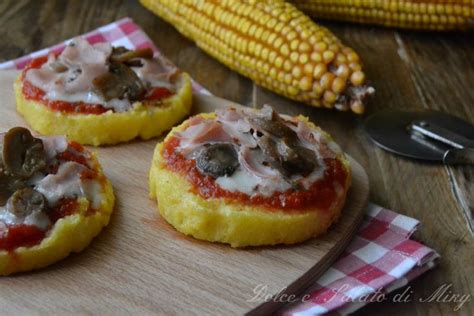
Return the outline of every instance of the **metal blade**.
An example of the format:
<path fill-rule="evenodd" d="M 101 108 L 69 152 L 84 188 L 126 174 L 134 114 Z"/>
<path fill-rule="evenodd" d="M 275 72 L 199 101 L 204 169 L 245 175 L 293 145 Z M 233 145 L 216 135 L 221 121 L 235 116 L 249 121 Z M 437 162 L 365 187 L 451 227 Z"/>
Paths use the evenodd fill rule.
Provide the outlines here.
<path fill-rule="evenodd" d="M 452 147 L 427 137 L 420 133 L 413 132 L 411 128 L 412 122 L 422 121 L 439 126 L 454 133 L 462 136 L 467 139 L 474 140 L 474 126 L 458 118 L 448 114 L 434 111 L 422 111 L 412 112 L 396 110 L 386 110 L 375 113 L 364 121 L 364 129 L 372 141 L 382 148 L 391 152 L 410 158 L 432 161 L 437 161 L 442 162 L 445 152 Z"/>

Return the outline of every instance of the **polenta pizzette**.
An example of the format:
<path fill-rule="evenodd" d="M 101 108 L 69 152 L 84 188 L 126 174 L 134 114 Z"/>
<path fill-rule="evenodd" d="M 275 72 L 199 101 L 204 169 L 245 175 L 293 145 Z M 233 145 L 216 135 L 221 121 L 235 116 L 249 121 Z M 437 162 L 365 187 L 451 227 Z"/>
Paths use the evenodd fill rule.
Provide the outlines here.
<path fill-rule="evenodd" d="M 109 221 L 114 203 L 114 196 L 111 184 L 105 176 L 94 154 L 88 151 L 76 142 L 69 142 L 61 136 L 35 138 L 26 128 L 15 127 L 0 136 L 1 151 L 0 160 L 0 276 L 40 268 L 62 259 L 72 252 L 78 252 L 85 248 Z"/>
<path fill-rule="evenodd" d="M 199 239 L 227 243 L 234 247 L 296 243 L 325 232 L 341 213 L 351 181 L 350 165 L 344 154 L 330 136 L 303 117 L 292 117 L 278 114 L 270 107 L 266 106 L 261 111 L 250 109 L 222 109 L 210 114 L 202 114 L 191 118 L 172 130 L 161 144 L 156 147 L 150 173 L 150 185 L 151 195 L 157 198 L 159 210 L 162 216 L 178 230 Z"/>
<path fill-rule="evenodd" d="M 149 48 L 130 50 L 123 47 L 113 47 L 108 43 L 100 43 L 92 45 L 82 38 L 77 38 L 67 45 L 62 53 L 35 59 L 25 68 L 15 83 L 15 91 L 17 102 L 17 109 L 25 118 L 32 128 L 45 135 L 65 135 L 71 140 L 84 144 L 98 145 L 122 142 L 138 137 L 145 139 L 160 135 L 164 131 L 170 128 L 189 113 L 191 105 L 191 85 L 189 76 L 163 61 L 153 57 L 153 52 Z"/>

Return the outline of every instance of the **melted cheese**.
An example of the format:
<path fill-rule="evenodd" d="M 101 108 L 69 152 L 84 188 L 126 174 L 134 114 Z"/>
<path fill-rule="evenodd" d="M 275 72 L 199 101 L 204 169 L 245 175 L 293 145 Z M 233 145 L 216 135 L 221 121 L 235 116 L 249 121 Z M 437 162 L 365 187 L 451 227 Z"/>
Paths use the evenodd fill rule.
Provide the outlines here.
<path fill-rule="evenodd" d="M 45 175 L 40 172 L 35 173 L 26 183 L 37 191 L 43 194 L 47 202 L 48 207 L 54 207 L 63 198 L 77 198 L 84 197 L 89 200 L 92 208 L 98 208 L 102 202 L 101 185 L 99 181 L 95 179 L 81 179 L 81 172 L 87 168 L 79 163 L 69 161 L 61 163 L 56 174 Z M 46 230 L 50 227 L 51 223 L 48 216 L 44 211 L 38 212 L 34 212 L 25 217 L 20 217 L 7 211 L 5 205 L 0 208 L 0 224 L 13 225 L 17 225 L 22 224 L 35 226 L 42 230 Z M 61 136 L 54 136 L 50 137 L 42 137 L 43 144 L 48 161 L 55 162 L 56 156 L 67 149 L 68 145 L 67 140 Z"/>
<path fill-rule="evenodd" d="M 77 38 L 57 57 L 50 55 L 47 62 L 37 69 L 31 69 L 26 72 L 25 80 L 44 91 L 46 99 L 51 100 L 62 101 L 71 103 L 82 102 L 90 104 L 98 104 L 108 109 L 112 109 L 117 112 L 123 112 L 133 108 L 133 103 L 126 99 L 114 99 L 107 101 L 103 99 L 101 95 L 96 93 L 93 84 L 93 80 L 97 77 L 107 73 L 109 69 L 107 61 L 112 51 L 112 46 L 107 43 L 89 44 L 85 39 Z M 150 60 L 140 59 L 143 67 L 131 67 L 147 88 L 160 87 L 165 87 L 174 91 L 174 86 L 170 81 L 172 76 L 176 71 L 176 69 L 170 69 L 157 60 Z"/>
<path fill-rule="evenodd" d="M 285 115 L 281 116 L 285 123 L 297 133 L 301 145 L 307 147 L 316 153 L 317 165 L 311 173 L 304 177 L 295 175 L 288 179 L 284 177 L 275 169 L 270 167 L 260 149 L 255 149 L 257 134 L 251 134 L 251 129 L 245 117 L 256 114 L 250 110 L 225 109 L 217 111 L 217 120 L 199 120 L 177 135 L 180 139 L 180 143 L 177 149 L 188 159 L 195 159 L 202 145 L 224 140 L 231 141 L 237 146 L 240 165 L 236 171 L 230 176 L 224 176 L 216 178 L 216 183 L 223 189 L 233 192 L 240 192 L 251 196 L 255 195 L 270 196 L 277 192 L 285 192 L 293 187 L 292 183 L 298 183 L 306 189 L 310 188 L 314 183 L 322 178 L 327 167 L 323 159 L 339 154 L 340 150 L 339 146 L 331 141 L 327 141 L 321 133 L 310 128 L 307 123 Z M 220 133 L 208 133 L 212 127 Z M 221 128 L 215 127 L 217 122 Z"/>
<path fill-rule="evenodd" d="M 163 87 L 174 91 L 174 85 L 170 81 L 172 75 L 176 73 L 176 68 L 171 68 L 167 67 L 159 60 L 149 60 L 140 58 L 140 61 L 142 65 L 141 67 L 131 67 L 131 68 L 148 88 L 153 87 Z"/>
<path fill-rule="evenodd" d="M 255 189 L 256 189 L 260 182 L 260 178 L 257 177 L 249 173 L 243 168 L 239 167 L 230 177 L 226 176 L 218 177 L 215 182 L 222 188 L 231 192 L 241 192 L 251 196 L 255 193 Z"/>
<path fill-rule="evenodd" d="M 87 169 L 85 166 L 78 163 L 69 161 L 61 164 L 58 169 L 57 173 L 48 175 L 36 184 L 35 190 L 43 194 L 47 201 L 49 206 L 54 206 L 63 198 L 75 198 L 86 197 L 90 202 L 92 207 L 95 208 L 99 207 L 101 200 L 101 185 L 96 179 L 81 179 L 81 172 Z"/>
<path fill-rule="evenodd" d="M 108 72 L 107 59 L 112 51 L 111 46 L 105 49 L 104 45 L 91 45 L 85 40 L 79 39 L 74 41 L 69 45 L 65 49 L 57 58 L 53 55 L 50 55 L 47 62 L 37 69 L 31 69 L 27 71 L 25 79 L 37 87 L 46 92 L 46 98 L 50 100 L 58 100 L 70 102 L 77 102 L 82 101 L 88 103 L 94 103 L 100 101 L 100 97 L 93 93 L 93 79 Z"/>
<path fill-rule="evenodd" d="M 75 162 L 66 162 L 61 164 L 56 174 L 51 174 L 43 178 L 35 187 L 35 189 L 44 195 L 47 201 L 49 206 L 54 206 L 63 198 L 75 198 L 86 197 L 91 203 L 92 207 L 96 208 L 100 205 L 101 199 L 100 193 L 101 187 L 100 183 L 94 179 L 81 179 L 81 174 L 86 168 L 86 167 Z"/>
<path fill-rule="evenodd" d="M 44 212 L 36 211 L 32 213 L 25 217 L 19 217 L 7 211 L 5 207 L 0 207 L 0 221 L 7 225 L 17 225 L 22 224 L 35 226 L 42 230 L 46 230 L 50 225 L 51 223 L 48 216 Z"/>
<path fill-rule="evenodd" d="M 99 208 L 102 202 L 102 197 L 101 193 L 102 191 L 102 187 L 100 183 L 96 180 L 92 180 L 88 180 L 82 181 L 82 191 L 91 204 L 91 207 L 95 209 Z"/>
<path fill-rule="evenodd" d="M 53 159 L 60 153 L 64 152 L 68 148 L 68 144 L 67 139 L 63 136 L 50 136 L 48 137 L 40 137 L 41 141 L 42 140 L 47 160 L 49 160 Z"/>
<path fill-rule="evenodd" d="M 49 174 L 44 178 L 35 186 L 35 190 L 43 194 L 48 203 L 49 206 L 54 206 L 63 198 L 72 198 L 81 196 L 85 196 L 80 175 L 86 168 L 86 167 L 75 162 L 67 162 L 60 165 L 56 174 Z"/>

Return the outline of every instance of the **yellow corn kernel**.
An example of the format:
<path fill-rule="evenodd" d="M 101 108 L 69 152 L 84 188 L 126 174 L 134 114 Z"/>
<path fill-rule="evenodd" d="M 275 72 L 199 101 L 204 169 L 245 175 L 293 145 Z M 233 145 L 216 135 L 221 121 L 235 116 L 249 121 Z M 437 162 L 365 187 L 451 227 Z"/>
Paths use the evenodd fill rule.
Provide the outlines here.
<path fill-rule="evenodd" d="M 323 55 L 323 59 L 326 64 L 328 64 L 332 62 L 334 60 L 335 56 L 334 52 L 330 50 L 325 50 L 327 51 L 324 51 Z"/>
<path fill-rule="evenodd" d="M 360 114 L 364 112 L 364 105 L 359 101 L 354 101 L 350 106 L 351 110 L 355 113 Z"/>
<path fill-rule="evenodd" d="M 313 75 L 315 79 L 320 79 L 326 72 L 327 74 L 327 67 L 326 65 L 321 63 L 322 64 L 317 64 L 315 68 L 314 67 Z"/>
<path fill-rule="evenodd" d="M 351 91 L 354 87 L 365 88 L 365 81 L 359 56 L 349 47 L 344 46 L 329 30 L 316 24 L 306 15 L 284 0 L 227 0 L 223 1 L 207 0 L 188 0 L 184 1 L 164 0 L 140 0 L 143 5 L 173 25 L 184 35 L 194 40 L 199 47 L 229 67 L 248 77 L 258 84 L 292 99 L 316 106 L 335 107 L 336 101 L 342 95 L 352 103 L 357 113 L 361 113 L 364 107 L 361 100 L 355 98 Z"/>
<path fill-rule="evenodd" d="M 336 97 L 337 98 L 335 93 L 331 91 L 328 90 L 324 92 L 324 101 L 327 103 L 332 104 L 336 101 Z"/>
<path fill-rule="evenodd" d="M 312 87 L 312 78 L 308 76 L 306 76 L 302 78 L 299 83 L 299 86 L 301 90 L 306 91 L 310 90 Z"/>
<path fill-rule="evenodd" d="M 321 77 L 320 82 L 321 86 L 325 89 L 330 89 L 332 85 L 333 80 L 335 79 L 335 75 L 330 72 L 327 72 Z"/>
<path fill-rule="evenodd" d="M 347 78 L 350 74 L 350 68 L 346 64 L 342 64 L 337 68 L 336 73 L 337 76 L 343 78 Z"/>
<path fill-rule="evenodd" d="M 356 71 L 351 75 L 350 79 L 351 83 L 356 86 L 361 85 L 365 80 L 365 76 L 363 72 L 361 71 Z"/>
<path fill-rule="evenodd" d="M 320 53 L 318 52 L 313 51 L 310 56 L 310 59 L 315 62 L 318 63 L 322 61 L 322 57 Z"/>
<path fill-rule="evenodd" d="M 413 29 L 436 30 L 470 29 L 474 28 L 474 1 L 470 0 L 427 0 L 422 2 L 419 0 L 377 0 L 365 1 L 359 0 L 355 1 L 343 0 L 290 0 L 296 7 L 313 17 L 318 18 L 340 20 L 368 24 L 375 24 L 387 26 Z"/>
<path fill-rule="evenodd" d="M 334 79 L 332 83 L 332 87 L 331 88 L 334 93 L 339 94 L 343 92 L 345 88 L 346 85 L 345 80 L 339 77 L 338 77 Z"/>
<path fill-rule="evenodd" d="M 313 74 L 314 66 L 314 65 L 310 63 L 306 63 L 303 70 L 306 75 L 311 75 Z"/>

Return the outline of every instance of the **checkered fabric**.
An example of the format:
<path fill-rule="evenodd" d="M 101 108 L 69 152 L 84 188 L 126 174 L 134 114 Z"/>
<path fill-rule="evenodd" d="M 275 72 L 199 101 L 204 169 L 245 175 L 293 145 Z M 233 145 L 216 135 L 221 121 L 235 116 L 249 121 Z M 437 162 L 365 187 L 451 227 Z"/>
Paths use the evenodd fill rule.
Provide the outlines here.
<path fill-rule="evenodd" d="M 372 204 L 370 204 L 364 221 L 357 235 L 342 255 L 323 276 L 316 280 L 314 284 L 298 302 L 287 307 L 283 313 L 285 315 L 316 315 L 331 312 L 342 314 L 352 312 L 372 301 L 374 295 L 391 292 L 405 285 L 410 281 L 435 266 L 436 260 L 439 256 L 436 252 L 420 243 L 409 238 L 420 223 L 416 220 Z M 130 49 L 144 48 L 149 47 L 155 51 L 155 55 L 169 62 L 159 51 L 145 33 L 128 17 L 83 35 L 90 43 L 109 42 L 115 46 L 124 46 Z M 21 69 L 34 58 L 44 56 L 52 52 L 61 52 L 69 40 L 54 46 L 38 51 L 17 59 L 0 64 L 0 69 Z M 194 90 L 201 93 L 209 93 L 198 84 L 194 83 Z"/>
<path fill-rule="evenodd" d="M 318 315 L 333 312 L 337 314 L 346 314 L 354 311 L 371 302 L 375 302 L 380 295 L 385 295 L 403 286 L 421 274 L 434 267 L 439 256 L 435 251 L 410 238 L 419 225 L 417 220 L 394 212 L 370 203 L 365 218 L 356 236 L 340 257 L 315 283 L 311 288 L 307 290 L 305 295 L 296 300 L 297 304 L 290 305 L 282 314 L 288 316 Z"/>

